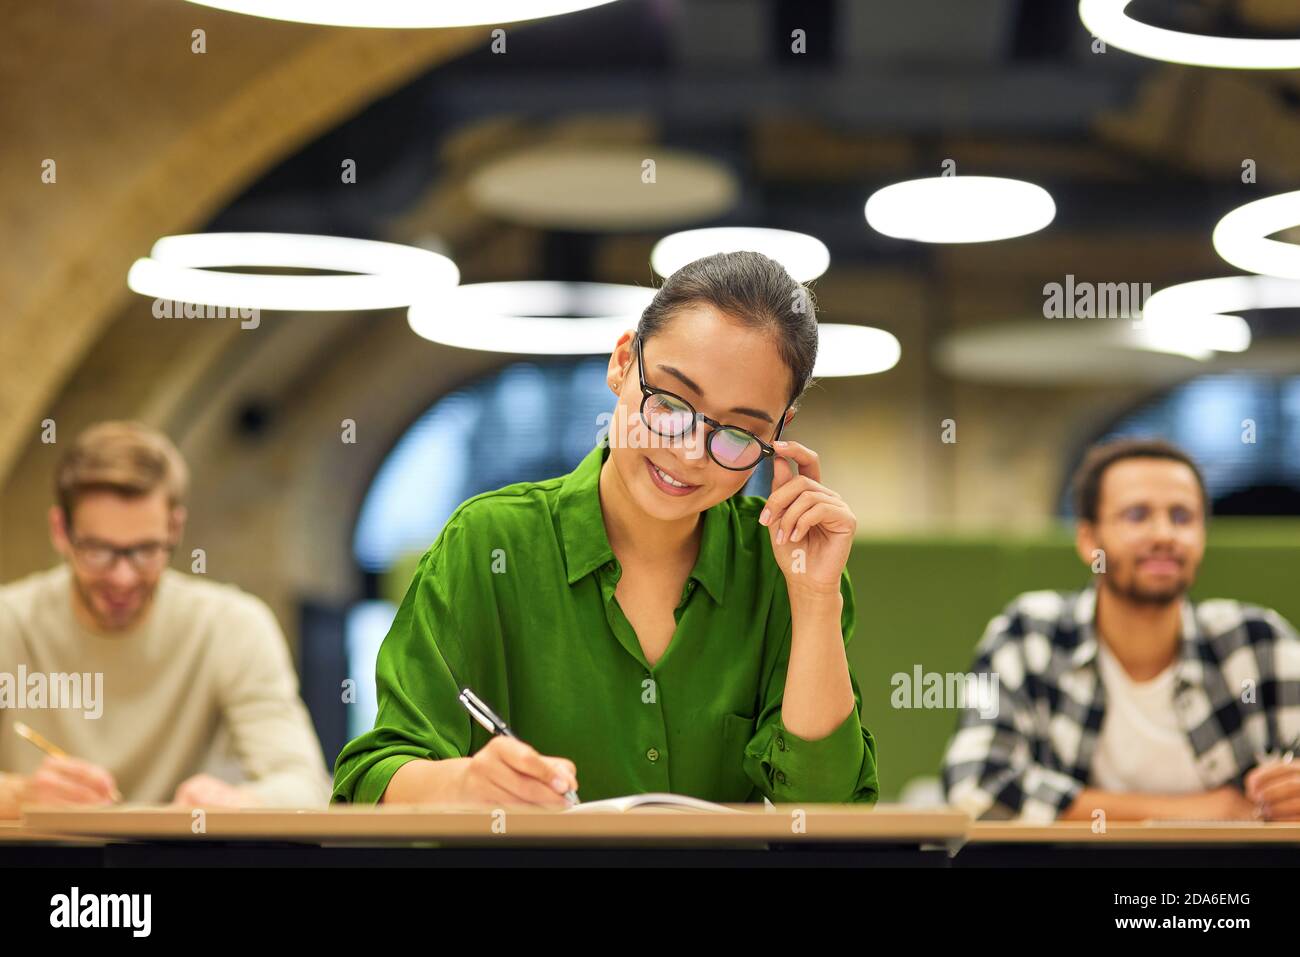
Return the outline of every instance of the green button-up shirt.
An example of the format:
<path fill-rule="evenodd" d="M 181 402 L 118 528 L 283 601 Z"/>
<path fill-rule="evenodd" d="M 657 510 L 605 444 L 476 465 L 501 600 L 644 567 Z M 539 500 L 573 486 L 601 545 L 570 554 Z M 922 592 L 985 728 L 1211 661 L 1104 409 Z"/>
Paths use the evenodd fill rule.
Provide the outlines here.
<path fill-rule="evenodd" d="M 651 667 L 614 594 L 622 570 L 608 541 L 599 499 L 598 476 L 609 449 L 603 440 L 565 477 L 512 485 L 471 498 L 458 508 L 424 555 L 377 658 L 378 713 L 374 728 L 347 744 L 336 761 L 333 800 L 372 804 L 380 799 L 395 771 L 409 760 L 465 757 L 480 749 L 490 737 L 458 702 L 459 689 L 467 685 L 492 707 L 520 738 L 543 754 L 566 757 L 575 762 L 583 801 L 648 792 L 673 792 L 720 802 L 874 802 L 878 789 L 873 736 L 860 725 L 861 689 L 851 675 L 856 708 L 825 738 L 807 741 L 784 728 L 781 707 L 793 634 L 788 590 L 759 517 L 764 498 L 737 495 L 704 511 L 700 552 L 675 610 L 677 628 L 662 658 Z M 842 579 L 844 641 L 854 631 L 854 597 L 847 572 Z"/>

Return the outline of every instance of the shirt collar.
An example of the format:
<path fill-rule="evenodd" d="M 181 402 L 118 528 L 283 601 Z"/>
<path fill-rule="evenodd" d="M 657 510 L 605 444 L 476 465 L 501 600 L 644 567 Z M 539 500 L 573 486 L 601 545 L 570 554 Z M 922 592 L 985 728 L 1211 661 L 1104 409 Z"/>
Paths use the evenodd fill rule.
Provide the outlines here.
<path fill-rule="evenodd" d="M 1071 656 L 1071 664 L 1077 668 L 1085 665 L 1096 657 L 1098 646 L 1095 627 L 1096 592 L 1095 586 L 1091 585 L 1079 593 L 1074 604 L 1073 615 L 1077 630 L 1078 642 Z"/>
<path fill-rule="evenodd" d="M 608 438 L 604 437 L 562 481 L 557 501 L 560 535 L 566 563 L 567 581 L 571 585 L 614 558 L 604 523 L 599 494 L 599 477 L 602 466 L 609 454 Z M 730 508 L 725 500 L 704 511 L 704 522 L 699 555 L 690 577 L 700 583 L 716 603 L 721 604 L 724 598 L 732 545 Z"/>
<path fill-rule="evenodd" d="M 1081 667 L 1094 659 L 1098 650 L 1098 640 L 1095 625 L 1096 602 L 1097 598 L 1096 585 L 1092 584 L 1079 593 L 1074 603 L 1073 616 L 1078 632 L 1079 641 L 1071 655 L 1071 664 L 1075 667 Z M 1181 601 L 1181 639 L 1178 660 L 1180 667 L 1184 669 L 1195 664 L 1199 661 L 1198 645 L 1202 639 L 1193 604 L 1188 596 L 1184 596 Z"/>

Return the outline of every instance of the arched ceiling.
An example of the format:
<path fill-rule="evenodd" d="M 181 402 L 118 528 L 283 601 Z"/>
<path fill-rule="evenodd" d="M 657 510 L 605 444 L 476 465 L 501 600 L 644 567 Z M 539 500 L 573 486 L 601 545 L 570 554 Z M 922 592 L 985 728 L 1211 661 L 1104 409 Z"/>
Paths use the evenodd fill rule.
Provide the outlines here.
<path fill-rule="evenodd" d="M 7 242 L 0 264 L 0 368 L 24 370 L 21 376 L 0 376 L 0 485 L 73 371 L 132 296 L 125 287 L 126 268 L 161 235 L 198 228 L 276 161 L 413 75 L 486 39 L 482 29 L 405 31 L 339 30 L 227 14 L 175 0 L 61 0 L 57 3 L 6 2 L 0 64 L 0 183 L 4 184 L 0 206 Z M 192 30 L 205 30 L 206 53 L 191 52 Z M 56 183 L 42 183 L 42 162 L 56 161 Z"/>

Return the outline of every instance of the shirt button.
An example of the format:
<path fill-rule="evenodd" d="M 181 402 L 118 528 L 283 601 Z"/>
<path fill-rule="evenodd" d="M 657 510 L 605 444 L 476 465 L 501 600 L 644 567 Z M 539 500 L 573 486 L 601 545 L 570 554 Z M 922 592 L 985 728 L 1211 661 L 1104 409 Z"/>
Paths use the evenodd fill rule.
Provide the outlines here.
<path fill-rule="evenodd" d="M 785 742 L 783 736 L 777 736 L 777 745 L 778 749 L 782 751 L 786 750 Z"/>
<path fill-rule="evenodd" d="M 776 780 L 780 783 L 784 785 L 786 782 L 786 777 L 783 771 L 778 771 L 776 775 Z"/>
<path fill-rule="evenodd" d="M 646 756 L 649 761 L 653 763 L 658 761 L 660 754 L 658 750 L 652 747 L 646 751 Z"/>

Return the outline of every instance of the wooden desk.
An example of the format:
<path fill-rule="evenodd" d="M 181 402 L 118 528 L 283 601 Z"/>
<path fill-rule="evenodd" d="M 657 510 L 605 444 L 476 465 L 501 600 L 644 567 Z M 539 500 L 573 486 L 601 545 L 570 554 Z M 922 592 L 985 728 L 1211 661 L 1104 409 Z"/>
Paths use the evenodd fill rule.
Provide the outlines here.
<path fill-rule="evenodd" d="M 962 841 L 970 819 L 958 811 L 812 804 L 808 805 L 734 805 L 738 814 L 650 809 L 621 813 L 569 813 L 524 807 L 494 810 L 448 806 L 335 807 L 309 810 L 210 810 L 201 815 L 160 807 L 126 807 L 91 810 L 28 808 L 23 826 L 39 834 L 101 840 L 108 866 L 167 865 L 280 864 L 311 866 L 419 863 L 433 866 L 485 864 L 506 865 L 595 863 L 635 866 L 658 863 L 760 866 L 947 866 L 950 849 Z"/>
<path fill-rule="evenodd" d="M 1172 822 L 1110 822 L 1103 833 L 1096 833 L 1089 822 L 1064 822 L 1041 825 L 1005 822 L 972 822 L 956 862 L 961 867 L 980 866 L 1150 866 L 1171 867 L 1194 866 L 1300 866 L 1300 823 L 1200 823 Z"/>
<path fill-rule="evenodd" d="M 1267 844 L 1300 846 L 1300 823 L 1265 823 L 1261 822 L 1221 823 L 1161 822 L 1110 822 L 1103 833 L 1094 833 L 1091 824 L 1086 822 L 1065 822 L 1040 825 L 1005 822 L 973 822 L 968 830 L 966 841 L 972 844 L 1003 843 L 1028 843 L 1160 845 L 1171 844 Z"/>
<path fill-rule="evenodd" d="M 0 864 L 96 866 L 199 865 L 367 866 L 372 865 L 460 866 L 611 865 L 846 866 L 1069 867 L 1300 866 L 1300 824 L 1198 824 L 1177 822 L 1111 823 L 1104 833 L 1093 833 L 1090 823 L 1031 824 L 971 821 L 955 810 L 921 811 L 886 805 L 872 809 L 846 805 L 737 806 L 744 813 L 731 815 L 659 810 L 587 815 L 508 807 L 503 817 L 485 809 L 385 805 L 307 810 L 208 811 L 198 834 L 190 811 L 140 806 L 92 810 L 32 807 L 21 824 L 0 821 Z"/>
<path fill-rule="evenodd" d="M 29 827 L 23 821 L 9 820 L 0 820 L 0 844 L 42 843 L 59 842 L 78 844 L 97 844 L 103 842 L 93 837 L 71 835 L 50 831 L 43 831 Z"/>
<path fill-rule="evenodd" d="M 0 870 L 10 866 L 96 867 L 101 865 L 103 840 L 96 838 L 39 831 L 28 827 L 21 821 L 0 820 Z"/>

